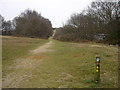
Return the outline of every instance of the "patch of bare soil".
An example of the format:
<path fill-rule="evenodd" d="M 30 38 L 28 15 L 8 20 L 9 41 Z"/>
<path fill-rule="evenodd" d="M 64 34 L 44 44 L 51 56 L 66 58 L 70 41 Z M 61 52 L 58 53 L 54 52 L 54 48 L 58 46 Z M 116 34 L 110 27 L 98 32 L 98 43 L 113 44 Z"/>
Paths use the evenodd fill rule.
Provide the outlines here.
<path fill-rule="evenodd" d="M 43 59 L 47 57 L 48 56 L 41 55 L 37 55 L 35 56 L 36 55 L 32 56 L 26 57 L 34 60 L 36 60 Z"/>
<path fill-rule="evenodd" d="M 8 74 L 9 75 L 4 76 L 2 82 L 3 82 L 2 87 L 5 88 L 18 88 L 20 87 L 20 83 L 24 82 L 25 81 L 29 78 L 33 77 L 32 73 L 32 69 L 33 71 L 37 65 L 40 65 L 40 62 L 48 56 L 45 56 L 39 53 L 47 52 L 51 50 L 47 49 L 50 48 L 52 46 L 53 42 L 51 41 L 47 42 L 49 43 L 44 44 L 44 45 L 39 47 L 32 51 L 30 52 L 32 52 L 31 55 L 24 58 L 20 58 L 16 60 L 15 61 L 14 65 L 10 66 L 10 68 L 8 67 L 6 68 L 11 69 L 15 71 Z"/>
<path fill-rule="evenodd" d="M 107 46 L 95 45 L 91 45 L 91 47 L 99 47 L 97 48 L 101 47 L 105 47 Z"/>
<path fill-rule="evenodd" d="M 71 57 L 77 58 L 81 57 L 80 54 L 75 54 Z"/>

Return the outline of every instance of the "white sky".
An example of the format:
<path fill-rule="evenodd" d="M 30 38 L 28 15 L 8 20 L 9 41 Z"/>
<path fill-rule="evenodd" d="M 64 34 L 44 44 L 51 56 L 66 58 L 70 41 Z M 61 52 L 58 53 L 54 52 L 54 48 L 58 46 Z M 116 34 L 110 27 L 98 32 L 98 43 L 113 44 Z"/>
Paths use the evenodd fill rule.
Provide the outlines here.
<path fill-rule="evenodd" d="M 36 10 L 39 14 L 40 12 L 42 16 L 49 19 L 52 23 L 53 27 L 58 27 L 62 26 L 63 22 L 64 24 L 68 18 L 74 13 L 78 13 L 80 12 L 88 6 L 92 0 L 0 0 L 0 13 L 5 19 L 6 20 L 11 20 L 15 17 L 19 15 L 20 15 L 20 13 L 29 8 L 29 9 L 34 10 Z"/>

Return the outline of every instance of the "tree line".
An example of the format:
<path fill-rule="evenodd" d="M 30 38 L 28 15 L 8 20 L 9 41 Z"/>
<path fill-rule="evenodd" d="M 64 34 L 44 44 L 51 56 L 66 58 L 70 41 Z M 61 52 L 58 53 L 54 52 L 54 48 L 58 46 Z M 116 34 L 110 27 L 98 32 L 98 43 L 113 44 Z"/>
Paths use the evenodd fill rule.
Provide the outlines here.
<path fill-rule="evenodd" d="M 1 16 L 0 15 L 2 23 L 1 28 L 3 36 L 4 35 L 10 35 L 21 36 L 34 37 L 45 38 L 49 38 L 52 34 L 53 33 L 51 21 L 50 20 L 45 18 L 38 13 L 34 10 L 33 11 L 28 9 L 27 9 L 18 16 L 16 17 L 11 21 L 9 20 L 10 21 L 5 21 L 3 17 Z"/>
<path fill-rule="evenodd" d="M 56 30 L 56 34 L 54 35 L 54 39 L 60 40 L 63 41 L 94 41 L 107 43 L 112 44 L 120 44 L 120 1 L 118 2 L 107 2 L 104 0 L 95 1 L 90 4 L 86 10 L 84 10 L 80 13 L 76 13 L 72 15 L 71 15 L 70 19 L 67 20 L 66 24 L 62 25 L 64 26 Z"/>

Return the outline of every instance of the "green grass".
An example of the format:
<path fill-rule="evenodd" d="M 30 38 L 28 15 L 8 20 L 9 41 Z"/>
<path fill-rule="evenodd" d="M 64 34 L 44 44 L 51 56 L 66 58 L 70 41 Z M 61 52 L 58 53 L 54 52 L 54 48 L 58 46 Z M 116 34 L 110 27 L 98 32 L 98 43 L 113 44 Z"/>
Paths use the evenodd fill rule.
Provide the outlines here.
<path fill-rule="evenodd" d="M 74 43 L 62 42 L 50 39 L 54 43 L 50 49 L 54 51 L 42 53 L 41 55 L 47 56 L 47 58 L 45 58 L 39 63 L 35 66 L 35 68 L 29 70 L 32 75 L 32 77 L 28 78 L 28 79 L 21 82 L 19 87 L 26 88 L 117 88 L 118 80 L 118 54 L 117 56 L 118 50 L 116 46 L 111 46 L 102 44 L 92 43 Z M 28 53 L 28 50 L 33 49 L 39 45 L 43 44 L 44 43 L 48 41 L 46 40 L 36 39 L 20 38 L 13 39 L 13 37 L 9 38 L 3 38 L 3 60 L 3 65 L 9 65 L 8 62 L 12 64 L 14 59 L 13 56 L 20 57 L 22 57 Z M 101 81 L 99 84 L 95 84 L 94 82 L 95 60 L 95 55 L 98 54 L 101 56 Z M 96 46 L 94 45 L 98 45 L 101 47 Z M 13 50 L 13 53 L 9 53 L 12 52 Z M 37 42 L 40 41 L 42 42 Z M 20 43 L 23 42 L 22 44 Z M 6 73 L 8 72 L 7 70 Z"/>
<path fill-rule="evenodd" d="M 45 43 L 49 41 L 48 40 L 32 38 L 20 37 L 3 36 L 2 39 L 2 63 L 3 73 L 4 71 L 3 76 L 10 71 L 5 67 L 10 66 L 14 63 L 14 60 L 18 58 L 23 57 L 29 54 L 29 50 L 35 49 L 36 47 Z"/>
<path fill-rule="evenodd" d="M 35 77 L 33 77 L 30 79 L 28 80 L 31 82 L 26 82 L 21 85 L 23 87 L 30 87 L 28 88 L 35 87 L 33 88 L 37 87 L 44 88 L 44 87 L 49 88 L 90 88 L 113 88 L 117 87 L 118 74 L 117 67 L 118 62 L 117 61 L 117 48 L 115 47 L 105 46 L 107 47 L 91 47 L 92 44 L 84 43 L 79 44 L 73 43 L 61 42 L 53 40 L 54 44 L 52 48 L 50 48 L 54 50 L 54 52 L 43 53 L 48 57 L 50 57 L 41 62 L 32 73 Z M 101 83 L 99 84 L 95 84 L 94 81 L 94 69 L 95 57 L 96 53 L 99 53 L 101 56 Z M 95 43 L 94 45 L 96 45 Z"/>

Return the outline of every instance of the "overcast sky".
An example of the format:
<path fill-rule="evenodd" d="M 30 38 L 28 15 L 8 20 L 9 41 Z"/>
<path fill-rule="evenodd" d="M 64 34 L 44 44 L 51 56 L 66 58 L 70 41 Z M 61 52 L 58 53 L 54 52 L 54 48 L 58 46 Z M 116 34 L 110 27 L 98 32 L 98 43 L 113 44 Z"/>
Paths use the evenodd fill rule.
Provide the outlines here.
<path fill-rule="evenodd" d="M 34 10 L 36 10 L 39 14 L 40 12 L 42 16 L 49 19 L 52 23 L 53 27 L 58 27 L 62 26 L 63 22 L 64 24 L 65 22 L 70 16 L 71 15 L 74 13 L 78 13 L 80 12 L 88 6 L 92 0 L 0 0 L 0 13 L 5 19 L 6 20 L 11 20 L 15 17 L 19 15 L 20 15 L 20 13 L 29 8 L 29 9 Z"/>

